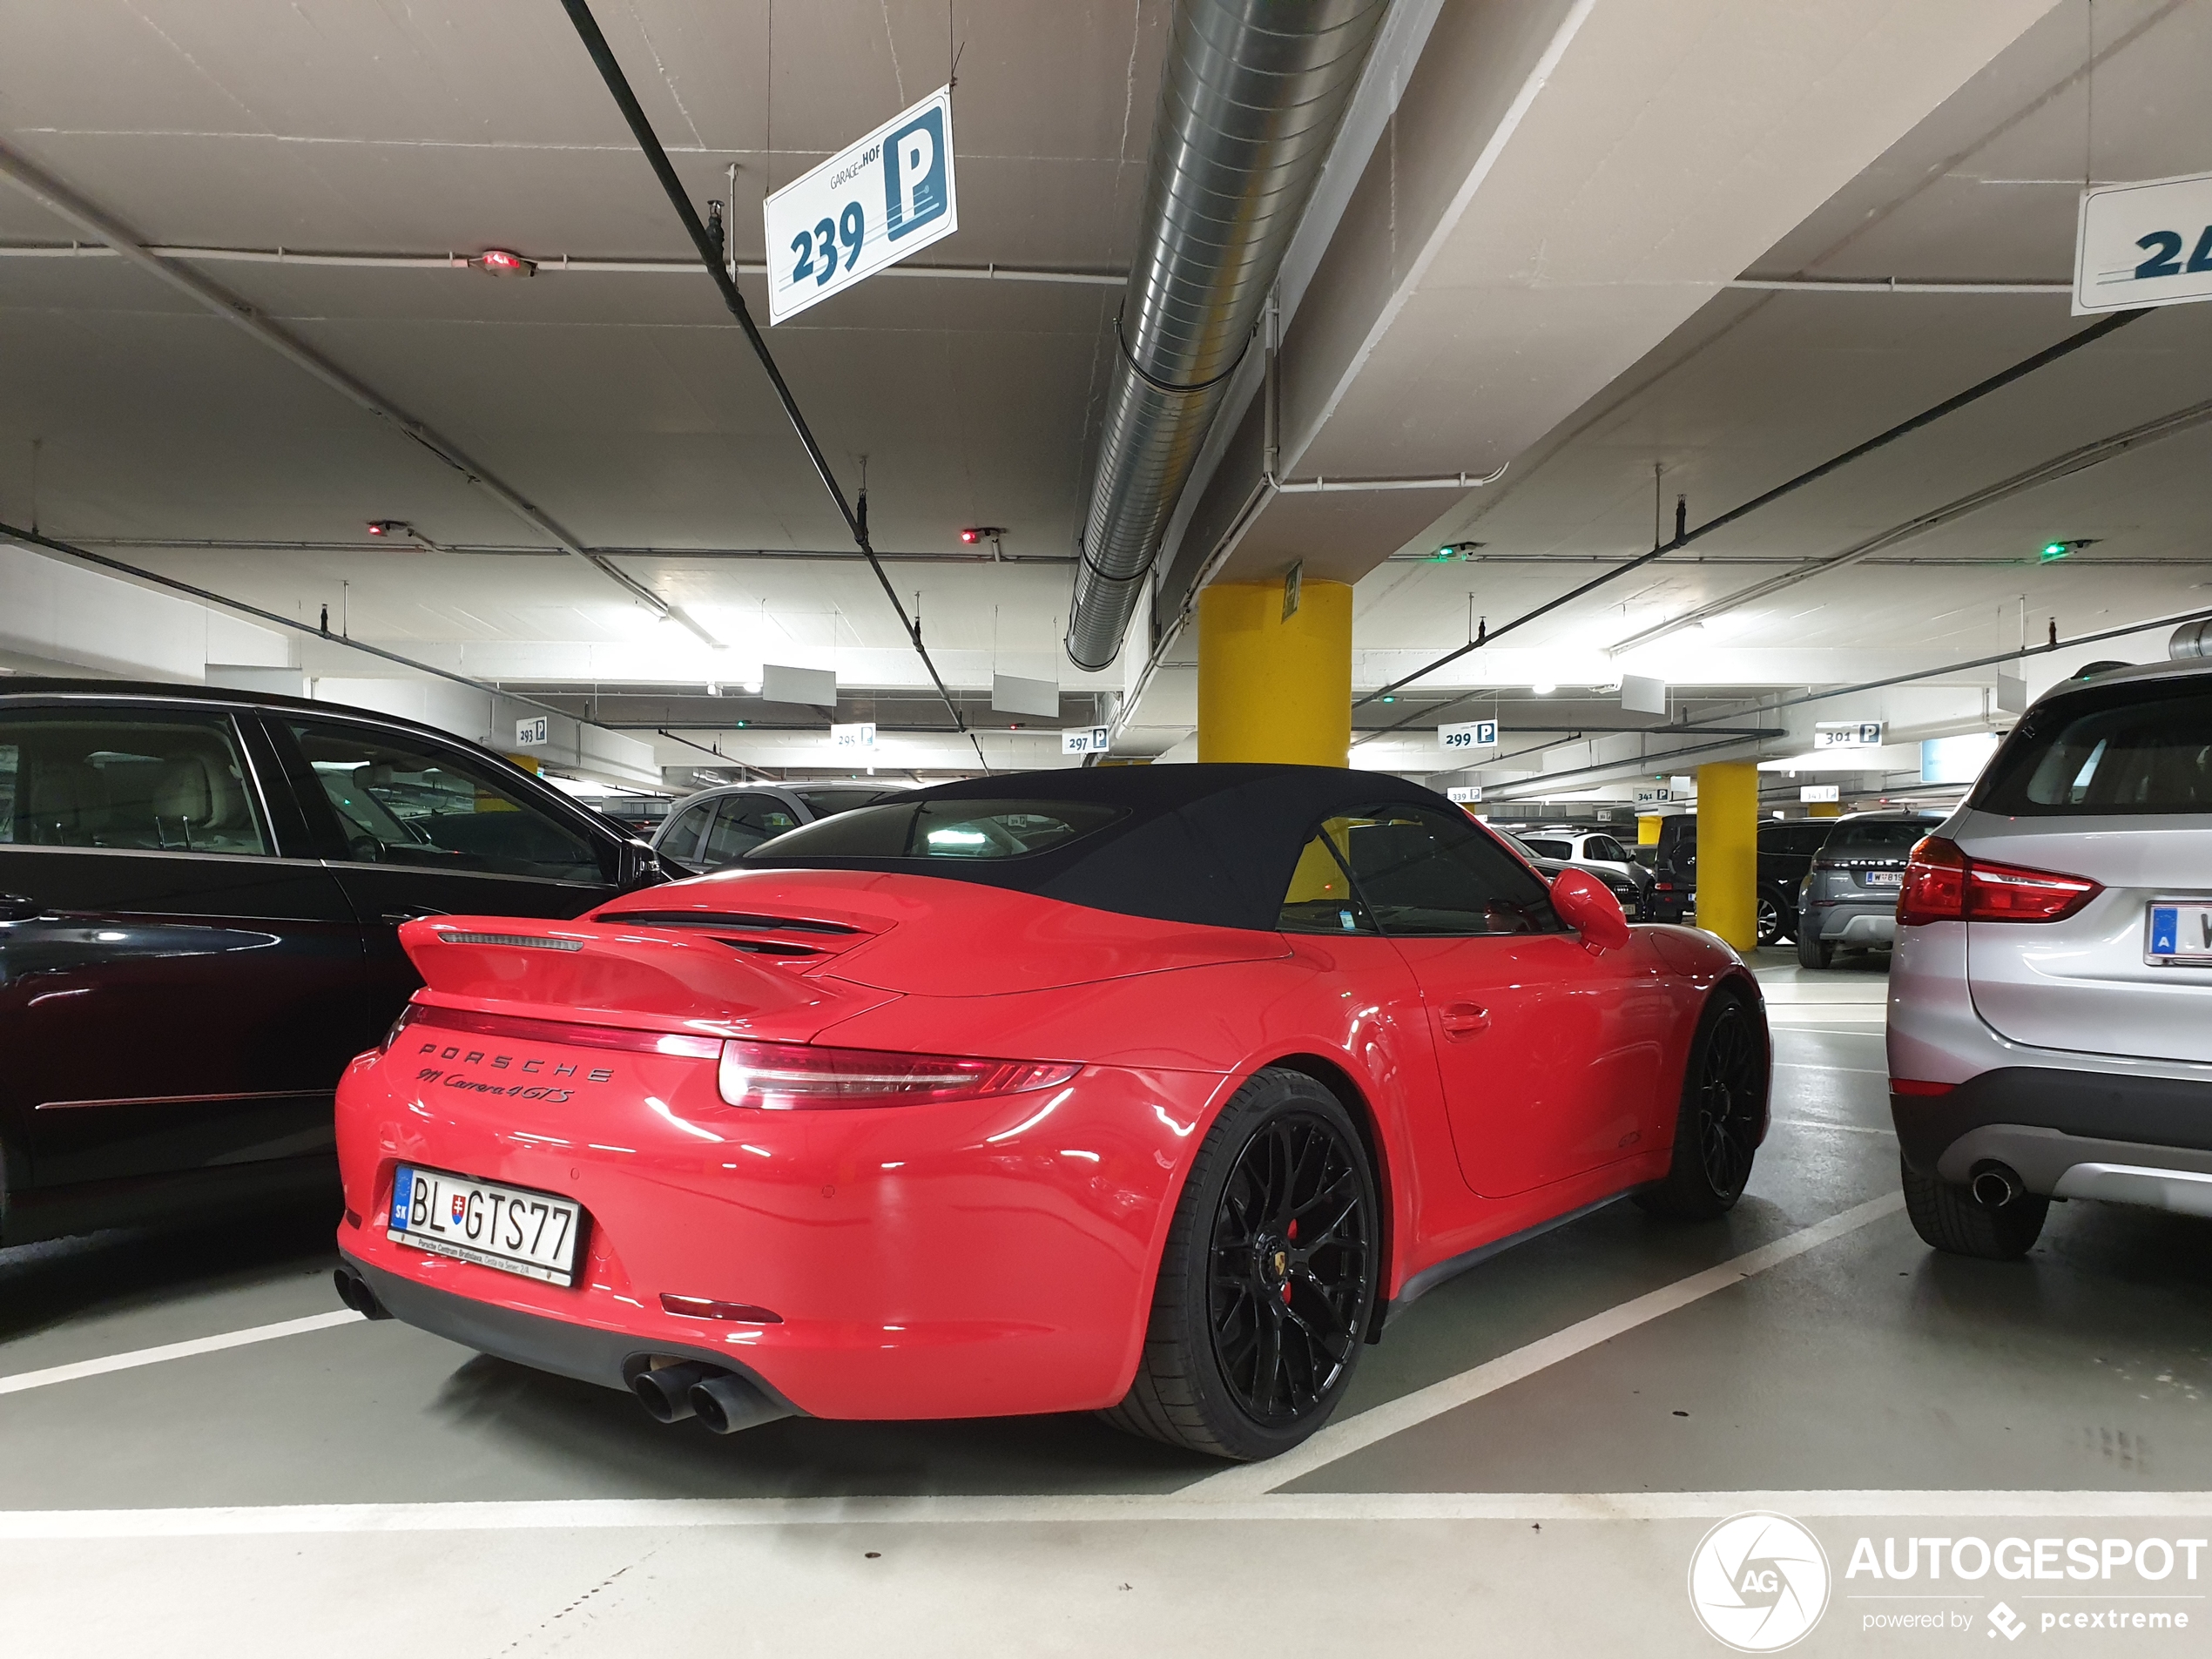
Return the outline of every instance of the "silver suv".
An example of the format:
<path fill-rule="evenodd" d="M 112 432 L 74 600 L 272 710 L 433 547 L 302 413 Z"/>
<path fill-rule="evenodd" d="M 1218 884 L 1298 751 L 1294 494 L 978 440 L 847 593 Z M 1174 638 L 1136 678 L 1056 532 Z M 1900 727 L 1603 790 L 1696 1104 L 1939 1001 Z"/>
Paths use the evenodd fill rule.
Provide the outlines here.
<path fill-rule="evenodd" d="M 1888 1069 L 1908 1212 L 1922 1238 L 1940 1250 L 1998 1259 L 2021 1256 L 2037 1239 L 2052 1198 L 2119 1201 L 2212 1217 L 2212 659 L 2094 674 L 2056 687 L 2027 712 L 1958 811 L 1912 852 L 1900 894 L 1888 1012 Z"/>

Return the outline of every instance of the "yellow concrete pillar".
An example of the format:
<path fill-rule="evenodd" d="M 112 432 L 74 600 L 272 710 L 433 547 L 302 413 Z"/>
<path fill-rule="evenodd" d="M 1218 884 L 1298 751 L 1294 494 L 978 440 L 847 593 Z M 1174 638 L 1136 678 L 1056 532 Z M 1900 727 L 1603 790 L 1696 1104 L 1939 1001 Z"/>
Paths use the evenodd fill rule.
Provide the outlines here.
<path fill-rule="evenodd" d="M 1696 925 L 1719 936 L 1742 953 L 1757 945 L 1757 833 L 1759 819 L 1759 776 L 1756 761 L 1709 763 L 1697 770 Z"/>
<path fill-rule="evenodd" d="M 1808 816 L 1811 818 L 1838 818 L 1843 815 L 1843 806 L 1838 802 L 1818 802 L 1809 805 Z"/>
<path fill-rule="evenodd" d="M 1345 583 L 1309 579 L 1298 584 L 1296 610 L 1285 618 L 1283 583 L 1212 584 L 1200 592 L 1198 611 L 1198 759 L 1203 762 L 1279 762 L 1342 767 L 1347 764 L 1351 721 L 1352 588 Z"/>
<path fill-rule="evenodd" d="M 1641 846 L 1656 846 L 1660 838 L 1660 827 L 1664 817 L 1659 814 L 1639 815 L 1637 821 L 1638 828 L 1637 843 Z"/>

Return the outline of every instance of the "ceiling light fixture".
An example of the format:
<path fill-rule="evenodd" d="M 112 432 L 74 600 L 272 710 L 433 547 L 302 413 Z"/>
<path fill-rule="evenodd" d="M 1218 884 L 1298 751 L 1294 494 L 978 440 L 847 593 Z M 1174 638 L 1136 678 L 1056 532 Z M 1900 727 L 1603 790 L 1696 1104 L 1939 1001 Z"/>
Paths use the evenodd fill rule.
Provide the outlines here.
<path fill-rule="evenodd" d="M 974 545 L 988 540 L 995 543 L 1008 532 L 1003 527 L 982 526 L 964 527 L 959 533 L 960 540 L 965 544 Z"/>
<path fill-rule="evenodd" d="M 2039 562 L 2046 563 L 2060 560 L 2086 547 L 2094 544 L 2097 538 L 2078 538 L 2070 540 L 2048 542 L 2039 551 Z"/>
<path fill-rule="evenodd" d="M 1556 684 L 1541 683 L 1532 685 L 1532 691 L 1538 696 L 1548 696 L 1557 690 Z"/>
<path fill-rule="evenodd" d="M 1474 552 L 1487 545 L 1480 541 L 1462 541 L 1444 544 L 1438 549 L 1433 556 L 1438 562 L 1467 561 Z"/>
<path fill-rule="evenodd" d="M 528 277 L 533 275 L 536 268 L 536 262 L 508 250 L 490 249 L 470 262 L 488 273 L 497 276 L 513 276 Z"/>

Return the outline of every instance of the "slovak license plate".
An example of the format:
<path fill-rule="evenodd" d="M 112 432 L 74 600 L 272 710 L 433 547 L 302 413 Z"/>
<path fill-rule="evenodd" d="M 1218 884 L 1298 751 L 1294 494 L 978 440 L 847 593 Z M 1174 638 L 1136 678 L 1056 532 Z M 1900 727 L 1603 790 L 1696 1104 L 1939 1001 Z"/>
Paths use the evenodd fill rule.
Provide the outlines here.
<path fill-rule="evenodd" d="M 393 1242 L 563 1286 L 573 1285 L 573 1265 L 583 1213 L 576 1203 L 556 1196 L 402 1164 L 396 1170 L 387 1237 Z"/>
<path fill-rule="evenodd" d="M 2152 964 L 2212 967 L 2212 902 L 2154 901 L 2148 907 L 2146 961 Z"/>

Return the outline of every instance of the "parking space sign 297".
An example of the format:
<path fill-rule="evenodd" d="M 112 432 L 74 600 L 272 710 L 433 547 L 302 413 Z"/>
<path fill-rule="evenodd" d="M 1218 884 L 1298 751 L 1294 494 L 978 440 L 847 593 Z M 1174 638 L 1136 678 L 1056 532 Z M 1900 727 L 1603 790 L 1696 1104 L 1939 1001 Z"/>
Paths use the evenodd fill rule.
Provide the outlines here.
<path fill-rule="evenodd" d="M 772 323 L 779 323 L 958 229 L 948 87 L 933 93 L 766 199 L 764 212 Z"/>

